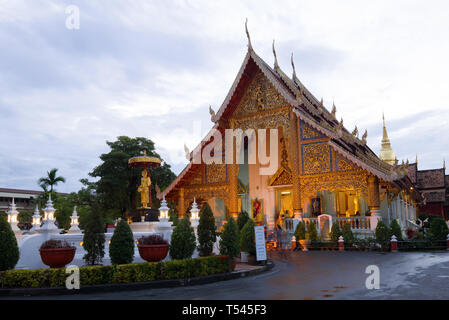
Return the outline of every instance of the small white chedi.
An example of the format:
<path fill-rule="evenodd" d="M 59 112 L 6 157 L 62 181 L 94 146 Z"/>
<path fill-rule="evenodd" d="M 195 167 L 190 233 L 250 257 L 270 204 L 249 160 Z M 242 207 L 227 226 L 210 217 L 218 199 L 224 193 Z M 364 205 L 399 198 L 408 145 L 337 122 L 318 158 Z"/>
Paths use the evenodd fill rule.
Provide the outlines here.
<path fill-rule="evenodd" d="M 81 231 L 79 227 L 79 218 L 76 210 L 76 206 L 75 205 L 71 218 L 71 226 L 69 230 L 68 229 L 68 233 L 81 233 Z"/>
<path fill-rule="evenodd" d="M 32 217 L 32 226 L 33 226 L 30 232 L 38 232 L 38 231 L 41 227 L 41 217 L 40 212 L 38 206 L 39 205 L 36 205 L 34 213 Z"/>
<path fill-rule="evenodd" d="M 6 212 L 8 216 L 8 222 L 10 223 L 12 231 L 15 233 L 18 233 L 22 231 L 18 228 L 18 216 L 19 212 L 17 210 L 14 198 L 13 198 L 8 211 Z"/>
<path fill-rule="evenodd" d="M 42 225 L 40 230 L 45 232 L 48 233 L 60 233 L 60 231 L 55 224 L 56 219 L 55 218 L 55 208 L 53 207 L 53 203 L 51 199 L 51 193 L 49 196 L 49 200 L 47 201 L 46 206 L 43 210 L 44 212 L 43 225 Z"/>

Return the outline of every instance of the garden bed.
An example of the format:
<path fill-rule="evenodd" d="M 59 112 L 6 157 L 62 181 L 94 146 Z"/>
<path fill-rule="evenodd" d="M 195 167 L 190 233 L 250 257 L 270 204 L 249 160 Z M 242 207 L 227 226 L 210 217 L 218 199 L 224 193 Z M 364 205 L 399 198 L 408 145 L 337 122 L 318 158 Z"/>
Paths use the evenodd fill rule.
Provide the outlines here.
<path fill-rule="evenodd" d="M 212 256 L 194 259 L 178 260 L 164 262 L 140 263 L 106 266 L 92 266 L 80 267 L 80 282 L 81 286 L 90 285 L 99 285 L 154 281 L 159 280 L 184 279 L 211 275 L 225 273 L 229 272 L 230 260 L 228 256 Z M 58 269 L 9 270 L 0 273 L 0 282 L 1 288 L 42 288 L 65 287 L 66 277 L 70 275 L 65 273 L 65 268 Z"/>

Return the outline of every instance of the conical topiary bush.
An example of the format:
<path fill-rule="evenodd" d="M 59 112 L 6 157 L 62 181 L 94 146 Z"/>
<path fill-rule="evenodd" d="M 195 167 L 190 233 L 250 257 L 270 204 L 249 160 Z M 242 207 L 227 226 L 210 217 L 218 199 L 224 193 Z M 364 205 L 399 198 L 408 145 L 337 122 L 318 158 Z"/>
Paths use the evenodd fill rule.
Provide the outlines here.
<path fill-rule="evenodd" d="M 134 257 L 134 239 L 132 231 L 128 223 L 124 220 L 120 220 L 117 225 L 111 238 L 109 249 L 109 253 L 111 260 L 111 264 L 128 264 L 132 262 Z"/>
<path fill-rule="evenodd" d="M 6 219 L 6 215 L 0 215 L 0 271 L 4 271 L 14 269 L 19 259 L 20 255 L 18 246 L 17 241 L 15 235 Z"/>

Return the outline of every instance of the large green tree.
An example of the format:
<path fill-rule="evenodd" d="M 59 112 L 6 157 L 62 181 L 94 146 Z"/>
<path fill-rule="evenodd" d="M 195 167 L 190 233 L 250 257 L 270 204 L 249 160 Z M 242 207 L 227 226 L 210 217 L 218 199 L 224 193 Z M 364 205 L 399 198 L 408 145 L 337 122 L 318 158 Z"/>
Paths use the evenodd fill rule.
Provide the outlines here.
<path fill-rule="evenodd" d="M 119 136 L 115 142 L 106 142 L 110 148 L 110 152 L 101 155 L 99 159 L 103 162 L 89 173 L 89 176 L 100 179 L 95 183 L 96 193 L 103 209 L 108 210 L 118 210 L 114 215 L 123 216 L 127 212 L 135 208 L 138 200 L 137 193 L 137 188 L 140 182 L 142 168 L 129 168 L 128 161 L 131 157 L 143 155 L 145 151 L 148 156 L 161 158 L 159 154 L 155 151 L 154 143 L 149 139 L 142 137 L 131 138 L 126 136 Z M 158 208 L 159 202 L 156 197 L 155 186 L 158 185 L 162 190 L 170 184 L 176 176 L 171 170 L 169 165 L 164 161 L 161 166 L 150 168 L 152 196 L 152 208 Z"/>
<path fill-rule="evenodd" d="M 64 183 L 66 182 L 65 178 L 61 176 L 57 176 L 57 172 L 58 170 L 59 169 L 55 168 L 48 171 L 47 170 L 47 175 L 46 177 L 42 177 L 38 180 L 38 184 L 45 190 L 46 188 L 50 187 L 49 193 L 50 192 L 51 194 L 54 190 L 54 187 L 60 182 Z"/>

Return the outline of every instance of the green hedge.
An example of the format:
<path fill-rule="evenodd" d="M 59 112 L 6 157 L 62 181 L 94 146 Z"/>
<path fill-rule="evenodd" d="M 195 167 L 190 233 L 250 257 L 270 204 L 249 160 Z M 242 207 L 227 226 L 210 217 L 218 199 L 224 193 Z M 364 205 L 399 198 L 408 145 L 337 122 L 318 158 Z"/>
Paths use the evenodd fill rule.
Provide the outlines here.
<path fill-rule="evenodd" d="M 194 259 L 178 260 L 163 262 L 141 263 L 107 266 L 94 266 L 80 267 L 80 280 L 81 286 L 90 285 L 119 283 L 142 282 L 175 279 L 190 278 L 228 272 L 230 267 L 230 259 L 226 256 L 212 256 Z M 29 288 L 52 287 L 64 287 L 66 277 L 65 268 L 58 269 L 9 270 L 9 271 L 0 272 L 0 284 L 2 288 Z"/>

